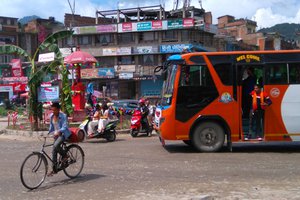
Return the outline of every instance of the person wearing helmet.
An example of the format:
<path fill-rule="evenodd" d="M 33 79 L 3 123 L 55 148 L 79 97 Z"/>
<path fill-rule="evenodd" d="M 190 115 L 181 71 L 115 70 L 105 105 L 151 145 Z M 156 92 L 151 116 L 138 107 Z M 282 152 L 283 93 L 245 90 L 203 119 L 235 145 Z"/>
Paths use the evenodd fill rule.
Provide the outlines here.
<path fill-rule="evenodd" d="M 141 111 L 142 115 L 141 124 L 142 122 L 142 127 L 144 127 L 148 136 L 151 136 L 151 134 L 149 130 L 149 125 L 147 117 L 149 113 L 149 110 L 145 103 L 146 102 L 145 99 L 140 99 L 139 102 L 139 110 Z"/>

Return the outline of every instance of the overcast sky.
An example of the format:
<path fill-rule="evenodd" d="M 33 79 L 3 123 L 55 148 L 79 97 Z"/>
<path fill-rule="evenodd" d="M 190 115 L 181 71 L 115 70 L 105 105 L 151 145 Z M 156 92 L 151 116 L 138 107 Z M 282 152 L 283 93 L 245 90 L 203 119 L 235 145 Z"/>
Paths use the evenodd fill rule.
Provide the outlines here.
<path fill-rule="evenodd" d="M 237 18 L 248 18 L 257 21 L 258 28 L 269 27 L 275 24 L 288 22 L 289 23 L 300 23 L 300 0 L 202 0 L 202 6 L 207 12 L 211 10 L 213 17 L 213 22 L 217 24 L 217 18 L 224 15 L 231 15 Z M 0 16 L 14 17 L 19 18 L 30 15 L 36 15 L 42 18 L 47 18 L 50 16 L 54 16 L 59 21 L 63 22 L 64 17 L 64 13 L 71 13 L 71 10 L 67 0 L 0 0 Z M 169 10 L 173 8 L 173 0 L 96 0 L 75 0 L 75 13 L 84 16 L 88 16 L 95 17 L 95 10 L 108 10 L 120 8 L 127 8 L 150 5 L 157 5 L 161 4 L 165 6 L 166 10 Z M 191 5 L 200 8 L 199 0 L 191 0 Z M 69 0 L 73 5 L 73 0 Z"/>

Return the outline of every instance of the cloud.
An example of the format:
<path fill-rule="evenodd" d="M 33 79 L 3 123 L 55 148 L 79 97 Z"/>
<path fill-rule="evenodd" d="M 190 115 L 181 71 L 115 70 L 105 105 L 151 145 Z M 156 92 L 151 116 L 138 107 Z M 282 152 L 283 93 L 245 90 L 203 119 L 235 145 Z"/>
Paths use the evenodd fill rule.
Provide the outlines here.
<path fill-rule="evenodd" d="M 272 9 L 270 8 L 260 8 L 262 9 L 258 9 L 252 18 L 252 20 L 256 21 L 259 29 L 272 26 L 276 24 L 285 23 L 299 23 L 300 19 L 300 8 L 298 11 L 294 16 L 290 17 L 289 17 L 279 14 L 274 13 Z"/>

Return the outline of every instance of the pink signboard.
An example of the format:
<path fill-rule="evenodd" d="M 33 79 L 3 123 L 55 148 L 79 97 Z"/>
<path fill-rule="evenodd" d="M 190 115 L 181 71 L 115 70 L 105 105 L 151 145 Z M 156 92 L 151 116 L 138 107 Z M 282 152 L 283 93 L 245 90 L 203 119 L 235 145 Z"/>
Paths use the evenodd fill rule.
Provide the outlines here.
<path fill-rule="evenodd" d="M 160 20 L 156 21 L 152 21 L 152 30 L 161 29 L 162 29 L 162 21 Z"/>
<path fill-rule="evenodd" d="M 116 32 L 117 30 L 117 25 L 113 24 L 114 25 L 102 25 L 96 26 L 97 33 L 98 32 Z"/>
<path fill-rule="evenodd" d="M 184 19 L 183 20 L 183 27 L 193 27 L 194 25 L 194 19 L 192 18 L 186 18 Z"/>
<path fill-rule="evenodd" d="M 124 22 L 126 23 L 122 23 L 122 31 L 132 31 L 132 23 L 130 22 Z"/>

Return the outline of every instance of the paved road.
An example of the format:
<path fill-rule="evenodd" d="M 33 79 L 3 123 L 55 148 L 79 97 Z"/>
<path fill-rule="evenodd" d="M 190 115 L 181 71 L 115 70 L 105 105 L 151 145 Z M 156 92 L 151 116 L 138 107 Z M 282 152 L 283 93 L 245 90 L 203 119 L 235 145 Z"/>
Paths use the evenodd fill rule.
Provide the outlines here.
<path fill-rule="evenodd" d="M 86 160 L 83 172 L 79 178 L 70 180 L 62 173 L 47 179 L 39 189 L 30 192 L 22 186 L 19 176 L 19 170 L 24 157 L 33 150 L 38 150 L 40 142 L 35 138 L 26 138 L 19 136 L 12 136 L 0 135 L 0 200 L 12 200 L 73 199 L 100 200 L 113 199 L 165 200 L 178 199 L 186 200 L 190 199 L 199 200 L 206 196 L 212 199 L 300 199 L 300 144 L 295 144 L 291 146 L 283 145 L 247 145 L 243 147 L 234 144 L 234 152 L 230 153 L 225 150 L 219 153 L 198 153 L 181 142 L 169 142 L 167 148 L 162 148 L 156 136 L 150 138 L 146 137 L 132 138 L 128 135 L 117 135 L 117 141 L 108 144 L 103 140 L 91 140 L 80 144 L 86 153 Z"/>

